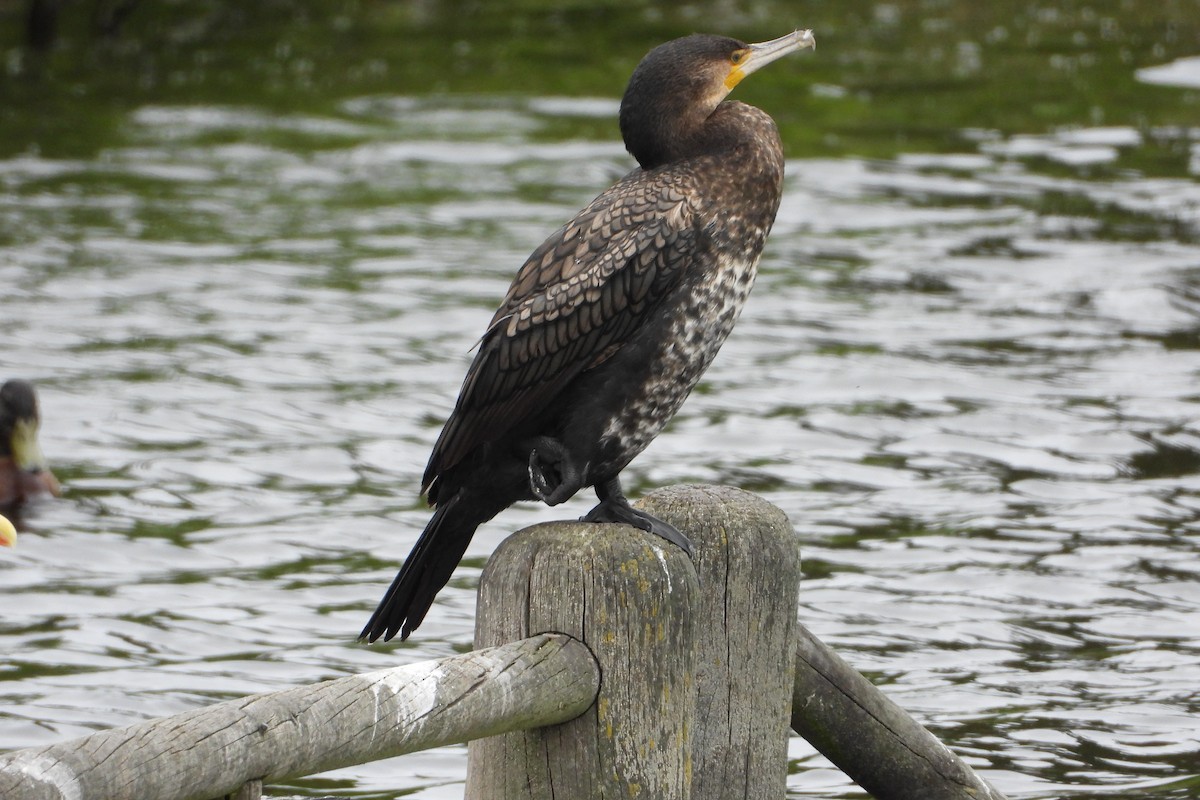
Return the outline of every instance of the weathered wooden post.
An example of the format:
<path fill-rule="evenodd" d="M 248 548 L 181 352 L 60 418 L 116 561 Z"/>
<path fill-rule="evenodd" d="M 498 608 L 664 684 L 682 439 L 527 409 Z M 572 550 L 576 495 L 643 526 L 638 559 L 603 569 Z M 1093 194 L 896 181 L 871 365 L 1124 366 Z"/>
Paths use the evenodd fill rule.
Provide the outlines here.
<path fill-rule="evenodd" d="M 795 651 L 794 636 L 800 576 L 800 551 L 793 528 L 783 511 L 749 492 L 722 486 L 672 486 L 652 493 L 639 505 L 685 532 L 693 541 L 701 591 L 701 606 L 697 637 L 696 718 L 691 739 L 693 766 L 692 800 L 782 800 L 786 793 L 787 749 Z"/>
<path fill-rule="evenodd" d="M 591 649 L 601 671 L 601 686 L 595 704 L 581 716 L 565 724 L 473 741 L 469 744 L 467 800 L 583 800 L 605 798 L 653 798 L 657 800 L 687 800 L 691 766 L 688 746 L 693 717 L 694 647 L 699 589 L 693 568 L 684 552 L 660 539 L 626 526 L 562 522 L 535 526 L 517 533 L 501 544 L 488 563 L 481 582 L 476 620 L 476 647 L 525 637 L 523 631 L 555 631 L 573 636 Z"/>
<path fill-rule="evenodd" d="M 550 728 L 508 734 L 470 743 L 467 800 L 543 800 L 571 798 L 644 798 L 656 800 L 767 800 L 784 797 L 799 561 L 791 527 L 781 511 L 748 493 L 720 487 L 677 487 L 653 493 L 642 505 L 689 535 L 695 547 L 695 567 L 680 550 L 630 527 L 557 522 L 520 531 L 500 546 L 484 573 L 477 612 L 477 648 L 542 631 L 565 632 L 591 647 L 603 678 L 596 706 L 576 720 Z"/>

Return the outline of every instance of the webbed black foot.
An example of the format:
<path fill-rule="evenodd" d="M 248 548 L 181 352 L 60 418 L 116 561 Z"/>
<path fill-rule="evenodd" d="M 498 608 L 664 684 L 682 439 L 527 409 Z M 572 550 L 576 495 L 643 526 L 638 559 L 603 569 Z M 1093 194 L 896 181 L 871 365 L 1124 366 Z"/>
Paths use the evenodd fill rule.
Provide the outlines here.
<path fill-rule="evenodd" d="M 539 437 L 534 442 L 530 452 L 528 466 L 530 489 L 536 497 L 551 506 L 558 505 L 573 496 L 581 487 L 582 477 L 579 470 L 562 444 L 556 440 L 549 437 Z"/>
<path fill-rule="evenodd" d="M 604 523 L 624 523 L 652 533 L 681 548 L 690 559 L 694 556 L 691 541 L 674 526 L 646 512 L 633 508 L 623 494 L 617 478 L 610 481 L 596 486 L 596 492 L 602 501 L 580 520 L 582 521 Z"/>

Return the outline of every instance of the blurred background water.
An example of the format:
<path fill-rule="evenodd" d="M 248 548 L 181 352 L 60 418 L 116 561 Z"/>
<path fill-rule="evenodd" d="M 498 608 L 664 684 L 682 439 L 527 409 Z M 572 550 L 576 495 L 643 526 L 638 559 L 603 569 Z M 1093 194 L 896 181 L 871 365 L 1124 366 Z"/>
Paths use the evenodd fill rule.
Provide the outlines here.
<path fill-rule="evenodd" d="M 71 3 L 28 41 L 25 1 L 0 0 L 0 376 L 35 380 L 43 402 L 43 446 L 67 492 L 28 510 L 17 550 L 0 553 L 0 750 L 39 745 L 224 699 L 470 649 L 476 579 L 491 549 L 519 526 L 587 511 L 585 496 L 560 509 L 518 505 L 484 528 L 413 642 L 367 648 L 353 640 L 428 516 L 417 494 L 420 473 L 483 327 L 527 252 L 632 164 L 616 133 L 617 99 L 634 64 L 655 43 L 699 29 L 763 41 L 799 25 L 816 29 L 819 50 L 775 64 L 736 90 L 779 120 L 789 158 L 785 198 L 750 305 L 722 354 L 671 427 L 626 473 L 631 495 L 678 482 L 728 483 L 757 492 L 786 510 L 803 540 L 802 620 L 1012 797 L 1200 797 L 1200 780 L 1200 228 L 1200 1 L 995 2 L 686 3 L 265 2 Z M 461 798 L 466 749 L 454 746 L 275 787 L 275 796 Z M 864 795 L 800 739 L 792 739 L 791 798 Z"/>

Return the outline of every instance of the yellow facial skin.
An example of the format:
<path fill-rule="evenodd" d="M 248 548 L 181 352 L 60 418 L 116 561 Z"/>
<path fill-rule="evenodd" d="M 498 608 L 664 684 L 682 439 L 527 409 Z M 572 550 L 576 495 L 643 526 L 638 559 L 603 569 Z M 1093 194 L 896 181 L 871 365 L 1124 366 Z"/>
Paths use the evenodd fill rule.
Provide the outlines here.
<path fill-rule="evenodd" d="M 747 76 L 742 67 L 750 53 L 749 48 L 734 51 L 730 58 L 730 69 L 728 74 L 725 79 L 724 84 L 727 89 L 731 90 Z"/>
<path fill-rule="evenodd" d="M 734 51 L 730 56 L 730 69 L 724 81 L 725 88 L 731 90 L 744 78 L 769 63 L 783 56 L 800 49 L 809 48 L 815 49 L 816 43 L 811 30 L 797 30 L 790 34 L 771 41 L 753 44 Z"/>

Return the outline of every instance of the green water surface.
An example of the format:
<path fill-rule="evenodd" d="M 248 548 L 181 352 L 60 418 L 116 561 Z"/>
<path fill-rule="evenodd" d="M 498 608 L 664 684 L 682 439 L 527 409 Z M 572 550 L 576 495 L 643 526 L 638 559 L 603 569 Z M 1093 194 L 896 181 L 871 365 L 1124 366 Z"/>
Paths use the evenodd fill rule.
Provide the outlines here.
<path fill-rule="evenodd" d="M 251 3 L 211 0 L 130 4 L 126 17 L 119 2 L 66 4 L 49 45 L 30 46 L 25 2 L 0 1 L 0 157 L 33 150 L 55 156 L 92 154 L 120 140 L 126 112 L 147 104 L 216 104 L 329 114 L 347 97 L 438 94 L 618 97 L 635 63 L 656 43 L 695 31 L 725 33 L 758 42 L 799 26 L 816 30 L 818 51 L 773 68 L 739 88 L 740 99 L 771 108 L 793 157 L 852 154 L 886 156 L 905 150 L 959 150 L 965 130 L 1034 133 L 1070 126 L 1128 125 L 1143 129 L 1195 125 L 1200 116 L 1200 91 L 1147 85 L 1136 80 L 1135 70 L 1200 52 L 1200 3 L 1195 0 L 1112 0 L 976 3 L 951 0 L 696 3 L 602 2 L 460 2 L 273 0 Z M 1170 138 L 1137 154 L 1133 166 L 1161 176 L 1186 174 L 1187 147 Z M 615 120 L 575 118 L 547 131 L 546 136 L 616 137 Z"/>

